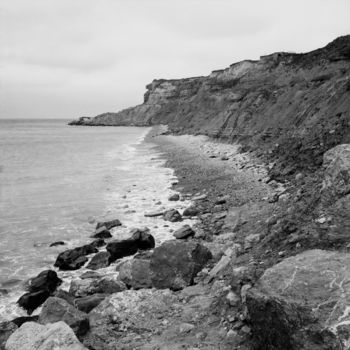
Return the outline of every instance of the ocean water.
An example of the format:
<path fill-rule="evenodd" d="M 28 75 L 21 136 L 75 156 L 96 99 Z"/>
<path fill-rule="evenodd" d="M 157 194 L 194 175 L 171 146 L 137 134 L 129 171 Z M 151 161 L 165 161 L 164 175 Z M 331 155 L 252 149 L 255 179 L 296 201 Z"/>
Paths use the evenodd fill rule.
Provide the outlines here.
<path fill-rule="evenodd" d="M 144 213 L 155 209 L 175 207 L 181 210 L 190 203 L 184 202 L 168 202 L 167 198 L 171 193 L 171 184 L 175 179 L 172 169 L 164 167 L 165 160 L 153 144 L 144 140 L 151 128 L 125 127 L 68 127 L 65 120 L 0 120 L 0 320 L 26 314 L 16 306 L 15 301 L 24 291 L 26 281 L 44 269 L 51 268 L 59 252 L 89 242 L 97 221 L 119 218 L 124 226 L 112 230 L 113 238 L 125 238 L 132 227 L 149 227 L 158 244 L 172 237 L 171 229 L 177 229 L 179 222 L 166 227 L 160 218 L 145 218 Z M 59 272 L 60 277 L 68 279 L 78 272 Z M 66 246 L 49 247 L 50 243 L 63 240 Z"/>

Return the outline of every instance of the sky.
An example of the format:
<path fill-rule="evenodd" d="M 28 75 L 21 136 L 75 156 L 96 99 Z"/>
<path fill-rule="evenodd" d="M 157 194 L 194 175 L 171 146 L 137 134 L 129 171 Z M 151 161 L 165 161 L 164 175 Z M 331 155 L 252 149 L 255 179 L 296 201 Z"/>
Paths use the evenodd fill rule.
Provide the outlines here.
<path fill-rule="evenodd" d="M 339 36 L 350 34 L 350 0 L 132 0 L 0 0 L 0 118 L 56 118 L 73 119 L 82 116 L 92 116 L 105 112 L 118 110 L 142 103 L 146 85 L 156 78 L 170 79 L 211 74 L 213 70 L 226 68 L 232 63 L 245 59 L 257 59 L 262 55 L 278 51 L 306 52 L 322 47 Z"/>

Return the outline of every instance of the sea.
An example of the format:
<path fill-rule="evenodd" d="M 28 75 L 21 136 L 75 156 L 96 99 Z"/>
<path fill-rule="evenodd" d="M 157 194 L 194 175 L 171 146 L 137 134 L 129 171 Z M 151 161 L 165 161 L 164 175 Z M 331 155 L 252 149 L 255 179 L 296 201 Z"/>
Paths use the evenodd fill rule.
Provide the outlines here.
<path fill-rule="evenodd" d="M 179 211 L 190 204 L 186 202 L 170 202 L 166 199 L 172 193 L 171 184 L 177 181 L 173 171 L 165 166 L 165 158 L 156 145 L 146 138 L 152 128 L 130 127 L 92 127 L 68 126 L 66 120 L 0 120 L 0 321 L 26 314 L 16 304 L 16 300 L 24 293 L 27 280 L 45 269 L 52 269 L 57 255 L 64 250 L 89 243 L 97 222 L 118 218 L 124 226 L 113 229 L 113 239 L 127 238 L 131 229 L 135 227 L 149 227 L 158 244 L 172 238 L 172 231 L 179 227 L 179 223 L 165 223 L 161 218 L 145 218 L 145 212 L 176 207 Z M 74 272 L 58 272 L 59 277 L 68 280 L 85 269 Z M 50 244 L 57 241 L 65 242 L 64 246 L 50 247 Z"/>

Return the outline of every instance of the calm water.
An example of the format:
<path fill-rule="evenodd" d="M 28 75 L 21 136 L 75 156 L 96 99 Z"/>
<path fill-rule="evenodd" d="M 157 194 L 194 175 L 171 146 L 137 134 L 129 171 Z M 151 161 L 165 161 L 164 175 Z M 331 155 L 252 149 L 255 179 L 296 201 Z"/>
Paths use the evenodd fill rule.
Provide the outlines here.
<path fill-rule="evenodd" d="M 157 226 L 153 219 L 146 219 L 143 215 L 145 211 L 157 209 L 161 205 L 169 205 L 165 199 L 169 194 L 169 183 L 173 180 L 172 170 L 164 167 L 162 160 L 152 144 L 142 141 L 150 129 L 131 127 L 68 127 L 65 121 L 5 121 L 0 121 L 0 289 L 6 289 L 8 295 L 0 291 L 0 316 L 13 311 L 13 300 L 19 296 L 25 280 L 46 268 L 51 268 L 59 252 L 73 246 L 87 243 L 95 225 L 94 220 L 120 218 L 124 226 L 113 233 L 116 238 L 123 237 L 134 226 Z M 155 227 L 152 231 L 158 242 L 169 238 L 169 232 Z M 63 247 L 50 248 L 49 244 L 62 239 L 68 244 Z"/>

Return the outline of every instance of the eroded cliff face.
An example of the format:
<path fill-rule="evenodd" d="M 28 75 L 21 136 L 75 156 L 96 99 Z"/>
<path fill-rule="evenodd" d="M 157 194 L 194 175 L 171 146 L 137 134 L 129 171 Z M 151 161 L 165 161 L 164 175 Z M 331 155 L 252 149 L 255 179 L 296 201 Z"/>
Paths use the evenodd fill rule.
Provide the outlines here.
<path fill-rule="evenodd" d="M 85 125 L 133 125 L 140 126 L 160 124 L 167 124 L 172 132 L 202 134 L 239 142 L 264 154 L 273 154 L 280 158 L 279 166 L 284 166 L 284 175 L 295 172 L 298 167 L 311 167 L 320 165 L 322 161 L 322 154 L 336 144 L 350 142 L 350 35 L 337 39 L 323 48 L 305 54 L 279 53 L 263 56 L 257 61 L 248 60 L 236 63 L 223 70 L 214 71 L 208 76 L 174 80 L 155 80 L 147 86 L 143 104 L 115 113 L 105 113 L 79 123 Z M 290 167 L 291 160 L 299 165 Z"/>

